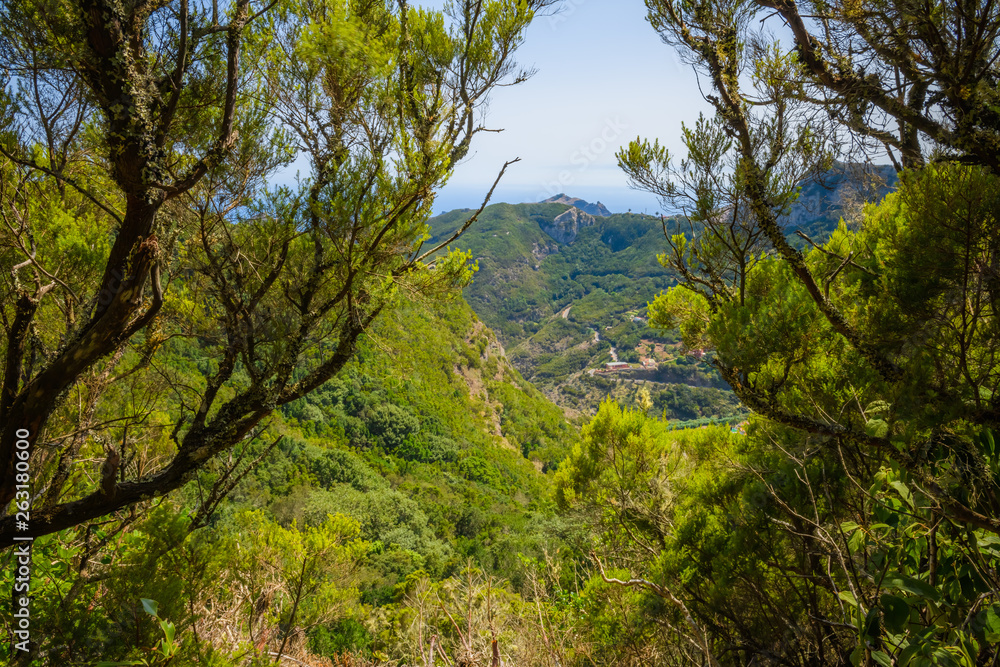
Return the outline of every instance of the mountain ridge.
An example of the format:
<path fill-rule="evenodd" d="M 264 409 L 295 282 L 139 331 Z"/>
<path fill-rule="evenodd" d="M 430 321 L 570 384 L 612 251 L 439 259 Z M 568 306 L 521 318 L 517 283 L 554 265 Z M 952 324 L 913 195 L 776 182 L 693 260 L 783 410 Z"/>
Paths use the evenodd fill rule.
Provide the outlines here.
<path fill-rule="evenodd" d="M 651 382 L 654 389 L 688 392 L 696 404 L 708 390 L 723 391 L 724 386 L 706 360 L 690 355 L 673 334 L 651 330 L 646 323 L 646 306 L 658 293 L 676 284 L 675 277 L 655 259 L 664 250 L 663 221 L 658 217 L 630 212 L 597 216 L 587 212 L 587 200 L 561 193 L 543 202 L 518 204 L 501 203 L 488 206 L 456 245 L 471 250 L 480 270 L 463 293 L 472 308 L 497 335 L 515 368 L 570 415 L 593 412 L 604 397 L 635 389 L 620 381 Z M 798 202 L 781 222 L 792 242 L 800 245 L 799 230 L 818 242 L 827 237 L 843 216 L 854 218 L 857 201 L 884 197 L 896 175 L 882 167 L 866 170 L 857 165 L 838 163 L 820 181 L 801 184 Z M 432 242 L 439 242 L 458 229 L 473 212 L 463 208 L 430 219 Z M 635 365 L 625 373 L 606 374 L 605 363 L 621 360 Z M 717 417 L 702 410 L 718 396 L 677 418 Z"/>
<path fill-rule="evenodd" d="M 612 216 L 612 212 L 608 209 L 599 201 L 595 203 L 590 203 L 580 198 L 567 196 L 565 193 L 560 193 L 538 203 L 554 203 L 565 204 L 576 208 L 583 212 L 593 216 L 602 217 Z"/>

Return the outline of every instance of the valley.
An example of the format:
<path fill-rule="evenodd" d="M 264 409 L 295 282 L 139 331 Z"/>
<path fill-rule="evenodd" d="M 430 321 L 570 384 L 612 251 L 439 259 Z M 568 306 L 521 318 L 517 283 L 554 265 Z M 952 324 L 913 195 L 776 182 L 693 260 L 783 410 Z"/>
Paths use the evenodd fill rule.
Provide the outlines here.
<path fill-rule="evenodd" d="M 676 333 L 649 328 L 646 307 L 658 294 L 676 284 L 675 278 L 656 258 L 666 247 L 664 232 L 683 231 L 678 218 L 663 219 L 631 212 L 613 213 L 604 206 L 562 193 L 540 203 L 489 205 L 456 245 L 472 254 L 479 268 L 471 285 L 464 290 L 465 299 L 486 325 L 494 330 L 513 366 L 571 418 L 593 415 L 607 397 L 634 406 L 641 390 L 652 397 L 654 413 L 684 424 L 741 419 L 743 411 L 702 350 L 684 350 Z M 804 184 L 800 199 L 783 219 L 790 241 L 804 246 L 803 234 L 816 243 L 826 239 L 843 216 L 858 215 L 856 202 L 870 196 L 882 196 L 896 177 L 885 169 L 867 170 L 839 163 L 821 182 Z M 464 208 L 431 218 L 431 244 L 449 236 L 475 212 Z"/>
<path fill-rule="evenodd" d="M 3 139 L 0 143 L 0 442 L 0 662 L 15 666 L 188 667 L 987 667 L 1000 656 L 1000 4 L 520 0 L 270 2 L 266 0 L 22 0 L 0 3 Z"/>

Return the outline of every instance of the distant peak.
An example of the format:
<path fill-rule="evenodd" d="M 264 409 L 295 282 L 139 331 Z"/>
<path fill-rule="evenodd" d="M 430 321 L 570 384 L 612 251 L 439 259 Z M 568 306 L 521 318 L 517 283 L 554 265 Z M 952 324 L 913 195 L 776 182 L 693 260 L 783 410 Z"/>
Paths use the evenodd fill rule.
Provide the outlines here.
<path fill-rule="evenodd" d="M 592 204 L 582 199 L 568 196 L 564 193 L 560 193 L 545 200 L 541 203 L 557 203 L 572 206 L 577 208 L 584 212 L 594 216 L 607 217 L 612 214 L 604 205 L 599 202 Z"/>

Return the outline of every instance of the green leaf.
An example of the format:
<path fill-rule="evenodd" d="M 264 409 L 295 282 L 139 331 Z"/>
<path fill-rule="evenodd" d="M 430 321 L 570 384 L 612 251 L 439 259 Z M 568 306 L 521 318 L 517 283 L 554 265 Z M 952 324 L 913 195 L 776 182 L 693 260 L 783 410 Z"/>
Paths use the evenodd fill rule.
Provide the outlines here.
<path fill-rule="evenodd" d="M 873 437 L 882 438 L 886 436 L 889 429 L 889 425 L 885 420 L 879 419 L 872 419 L 867 422 L 865 429 L 868 435 Z"/>
<path fill-rule="evenodd" d="M 161 627 L 164 633 L 166 640 L 167 644 L 172 644 L 174 640 L 175 634 L 175 628 L 174 624 L 168 621 L 161 621 Z"/>
<path fill-rule="evenodd" d="M 885 626 L 889 631 L 896 633 L 902 633 L 906 628 L 908 624 L 910 615 L 910 608 L 906 601 L 900 597 L 884 593 L 881 597 L 881 603 L 883 611 L 883 618 Z"/>
<path fill-rule="evenodd" d="M 849 591 L 841 591 L 838 595 L 839 598 L 844 601 L 855 607 L 860 607 L 860 606 L 853 593 Z"/>
<path fill-rule="evenodd" d="M 968 667 L 974 667 L 970 663 L 961 659 L 964 655 L 961 650 L 954 647 L 943 647 L 934 649 L 932 654 L 933 664 L 938 664 L 952 666 L 966 665 Z"/>
<path fill-rule="evenodd" d="M 996 447 L 994 438 L 991 429 L 987 428 L 980 432 L 979 437 L 984 449 L 992 456 L 992 455 L 996 454 Z"/>
<path fill-rule="evenodd" d="M 984 611 L 983 620 L 986 641 L 992 644 L 1000 642 L 1000 616 L 997 615 L 995 606 L 988 608 Z"/>
<path fill-rule="evenodd" d="M 856 553 L 860 550 L 865 538 L 865 532 L 859 529 L 852 534 L 848 541 L 848 548 L 851 553 Z"/>
<path fill-rule="evenodd" d="M 141 602 L 145 611 L 152 616 L 156 617 L 158 613 L 158 603 L 152 599 L 142 598 Z"/>
<path fill-rule="evenodd" d="M 988 552 L 991 555 L 995 557 L 1000 555 L 1000 537 L 992 535 L 987 535 L 978 538 L 977 542 L 980 550 Z"/>
<path fill-rule="evenodd" d="M 881 628 L 879 608 L 874 607 L 869 610 L 866 616 L 862 635 L 874 641 L 881 637 Z"/>
<path fill-rule="evenodd" d="M 905 667 L 905 665 L 909 664 L 915 655 L 919 652 L 921 645 L 915 642 L 911 642 L 900 654 L 897 660 L 898 667 Z"/>
<path fill-rule="evenodd" d="M 892 661 L 889 655 L 882 651 L 872 651 L 872 659 L 877 663 L 883 667 L 891 667 Z"/>
<path fill-rule="evenodd" d="M 891 573 L 884 579 L 883 584 L 888 588 L 895 590 L 900 590 L 927 599 L 937 602 L 941 600 L 941 595 L 937 589 L 925 582 L 908 576 L 897 573 Z"/>
<path fill-rule="evenodd" d="M 891 481 L 890 484 L 899 494 L 902 499 L 912 508 L 913 504 L 912 494 L 906 485 L 899 481 Z"/>
<path fill-rule="evenodd" d="M 1000 633 L 1000 615 L 996 614 L 997 607 L 995 604 L 994 606 L 986 609 L 985 620 L 985 625 L 993 631 L 999 633 Z"/>

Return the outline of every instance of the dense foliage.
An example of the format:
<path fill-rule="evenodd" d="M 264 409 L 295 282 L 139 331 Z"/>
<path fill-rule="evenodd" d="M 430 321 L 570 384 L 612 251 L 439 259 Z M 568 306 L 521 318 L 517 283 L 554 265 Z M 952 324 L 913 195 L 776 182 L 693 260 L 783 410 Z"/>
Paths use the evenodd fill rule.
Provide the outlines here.
<path fill-rule="evenodd" d="M 807 26 L 797 3 L 683 3 L 649 0 L 650 20 L 659 33 L 710 80 L 715 115 L 682 130 L 689 156 L 678 164 L 658 142 L 635 141 L 618 156 L 634 183 L 659 195 L 666 206 L 680 207 L 704 233 L 671 235 L 662 262 L 679 273 L 679 285 L 650 304 L 650 323 L 679 329 L 686 345 L 713 350 L 713 365 L 754 413 L 744 447 L 716 444 L 732 464 L 714 474 L 696 526 L 685 526 L 680 513 L 692 489 L 676 497 L 655 487 L 683 487 L 651 466 L 650 503 L 621 516 L 632 545 L 645 545 L 653 574 L 628 582 L 670 602 L 684 618 L 692 659 L 715 663 L 764 661 L 788 664 L 987 664 L 997 657 L 997 518 L 996 388 L 996 263 L 998 254 L 995 133 L 974 147 L 967 143 L 990 123 L 972 110 L 992 93 L 968 91 L 958 103 L 953 86 L 965 76 L 984 81 L 996 77 L 996 8 L 969 4 L 921 7 L 886 2 L 871 10 L 850 4 L 809 3 L 815 26 Z M 896 192 L 841 225 L 826 242 L 803 235 L 791 243 L 781 222 L 801 193 L 796 184 L 807 174 L 823 174 L 838 151 L 841 132 L 853 132 L 900 152 L 904 166 Z M 787 52 L 766 30 L 769 7 L 792 28 L 797 47 Z M 898 135 L 878 128 L 879 113 L 898 122 Z M 678 557 L 669 555 L 674 540 L 690 540 Z M 626 432 L 637 432 L 634 420 L 620 419 Z M 895 70 L 895 89 L 879 75 Z M 690 455 L 683 447 L 672 447 L 671 457 Z"/>
<path fill-rule="evenodd" d="M 510 59 L 540 2 L 461 1 L 438 13 L 391 2 L 158 3 L 34 1 L 1 6 L 0 54 L 5 64 L 0 172 L 3 384 L 0 388 L 0 535 L 36 538 L 4 554 L 1 658 L 14 664 L 415 666 L 866 665 L 992 665 L 1000 654 L 1000 145 L 995 103 L 1000 24 L 994 3 L 647 1 L 652 27 L 705 75 L 715 113 L 681 129 L 688 155 L 678 163 L 658 141 L 636 140 L 617 155 L 632 184 L 658 194 L 671 219 L 624 214 L 594 219 L 552 202 L 456 211 L 429 221 L 434 192 L 467 152 L 491 89 L 527 77 Z M 860 147 L 883 146 L 899 169 L 839 200 L 841 219 L 795 207 L 819 200 L 823 180 L 845 181 L 847 135 Z M 266 181 L 297 149 L 310 159 L 311 174 L 294 188 L 269 188 Z M 30 578 L 30 641 L 21 639 L 19 584 Z M 648 363 L 624 376 L 595 372 L 613 356 Z M 791 47 L 767 32 L 775 18 L 791 29 Z"/>
<path fill-rule="evenodd" d="M 15 496 L 14 448 L 20 432 L 34 463 L 34 484 L 48 489 L 25 532 L 35 537 L 85 522 L 179 488 L 217 455 L 265 433 L 273 410 L 307 395 L 341 372 L 376 319 L 396 306 L 400 293 L 431 298 L 467 282 L 472 273 L 462 252 L 433 258 L 436 246 L 423 247 L 435 189 L 445 182 L 480 130 L 481 108 L 495 86 L 516 84 L 530 75 L 511 58 L 536 10 L 546 2 L 468 2 L 449 7 L 450 16 L 390 2 L 309 2 L 204 4 L 88 1 L 56 5 L 43 1 L 3 5 L 0 47 L 7 76 L 0 101 L 7 124 L 2 139 L 3 264 L 4 375 L 0 398 L 0 500 L 8 504 Z M 175 337 L 213 352 L 198 381 L 181 386 L 160 370 L 158 352 Z M 268 187 L 268 179 L 298 151 L 308 161 L 309 175 L 292 187 Z M 100 484 L 83 481 L 98 450 L 103 450 Z M 14 516 L 0 518 L 0 532 L 7 541 L 15 532 Z"/>
<path fill-rule="evenodd" d="M 854 232 L 842 226 L 825 245 L 805 257 L 815 275 L 830 275 L 849 252 L 854 259 L 829 282 L 829 296 L 865 334 L 901 364 L 898 380 L 885 382 L 839 337 L 780 258 L 761 258 L 748 270 L 745 299 L 715 305 L 686 285 L 673 289 L 650 307 L 654 322 L 678 322 L 689 344 L 716 349 L 716 365 L 730 379 L 738 395 L 758 412 L 743 437 L 720 429 L 675 436 L 641 414 L 605 405 L 559 474 L 559 501 L 593 516 L 605 557 L 635 574 L 631 584 L 668 603 L 662 613 L 680 628 L 697 660 L 729 664 L 757 659 L 793 664 L 983 664 L 995 659 L 998 644 L 1000 543 L 994 497 L 1000 489 L 1000 459 L 984 404 L 993 395 L 995 326 L 988 283 L 968 272 L 985 264 L 980 253 L 997 251 L 995 177 L 976 167 L 942 166 L 904 174 L 899 191 L 867 210 L 863 225 Z"/>
<path fill-rule="evenodd" d="M 36 541 L 33 636 L 41 638 L 34 650 L 39 664 L 57 660 L 89 665 L 99 660 L 152 659 L 164 634 L 159 622 L 143 609 L 143 599 L 158 603 L 157 618 L 172 625 L 177 646 L 175 660 L 223 665 L 257 656 L 267 662 L 267 651 L 314 659 L 341 654 L 407 656 L 421 641 L 396 634 L 395 623 L 407 623 L 412 592 L 465 575 L 487 582 L 519 605 L 517 594 L 538 586 L 541 568 L 519 558 L 544 560 L 575 529 L 554 514 L 549 481 L 538 470 L 561 462 L 577 435 L 559 411 L 507 364 L 493 335 L 460 300 L 434 309 L 407 305 L 381 321 L 342 375 L 276 414 L 270 427 L 280 442 L 256 442 L 234 452 L 234 459 L 259 461 L 241 479 L 206 521 L 198 514 L 206 493 L 228 474 L 233 461 L 220 461 L 208 467 L 177 496 L 81 531 L 67 531 Z M 181 382 L 194 382 L 211 355 L 178 339 L 167 343 L 164 366 Z M 5 570 L 4 586 L 13 586 L 13 570 Z"/>
<path fill-rule="evenodd" d="M 501 339 L 511 360 L 521 373 L 570 414 L 592 414 L 603 399 L 609 396 L 630 403 L 639 384 L 648 384 L 647 391 L 686 396 L 705 409 L 694 410 L 671 401 L 657 402 L 658 414 L 666 410 L 670 418 L 686 420 L 696 416 L 724 417 L 736 414 L 732 401 L 715 404 L 704 388 L 728 389 L 710 366 L 685 355 L 674 332 L 651 330 L 645 320 L 647 302 L 675 282 L 673 275 L 657 262 L 652 249 L 661 243 L 663 224 L 650 216 L 628 213 L 585 219 L 572 237 L 558 241 L 548 233 L 558 224 L 554 219 L 570 210 L 565 204 L 498 204 L 486 208 L 458 245 L 477 260 L 477 277 L 463 292 L 468 302 Z M 434 238 L 448 236 L 474 213 L 467 210 L 448 213 L 429 220 Z M 655 360 L 655 365 L 621 376 L 600 376 L 592 373 L 615 359 L 638 365 L 642 358 Z"/>

